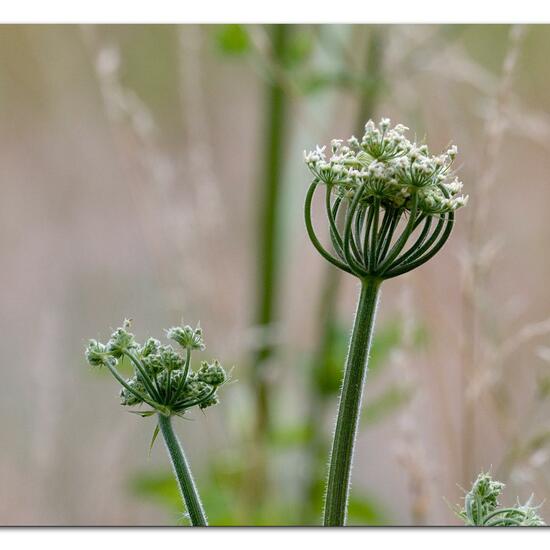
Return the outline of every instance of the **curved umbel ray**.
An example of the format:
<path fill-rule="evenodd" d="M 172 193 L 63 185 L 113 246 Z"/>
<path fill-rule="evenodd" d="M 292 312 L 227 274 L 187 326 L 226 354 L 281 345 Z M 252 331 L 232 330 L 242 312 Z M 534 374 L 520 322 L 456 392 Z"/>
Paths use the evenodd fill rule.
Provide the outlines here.
<path fill-rule="evenodd" d="M 355 221 L 351 230 L 351 235 L 350 240 L 348 245 L 345 244 L 345 241 L 342 245 L 342 251 L 347 246 L 351 245 L 355 259 L 359 266 L 363 266 L 363 259 L 360 250 L 356 233 L 357 233 L 357 226 L 361 224 L 361 217 L 364 211 L 360 210 L 357 214 L 354 213 L 352 217 Z M 350 208 L 350 205 L 346 205 L 346 212 L 344 218 L 344 228 Z M 341 257 L 344 262 L 347 262 L 346 256 L 344 252 Z M 340 197 L 336 200 L 342 200 Z"/>
<path fill-rule="evenodd" d="M 412 245 L 396 259 L 392 266 L 394 267 L 402 263 L 406 260 L 418 250 L 422 245 L 428 236 L 431 228 L 432 220 L 432 216 L 422 216 L 420 223 L 424 220 L 424 226 L 421 231 L 418 237 Z"/>
<path fill-rule="evenodd" d="M 365 225 L 365 220 L 367 213 L 367 208 L 361 208 L 355 218 L 354 228 L 352 232 L 352 237 L 358 250 L 360 254 L 361 260 L 362 265 L 367 265 L 365 256 L 362 251 L 362 247 L 361 243 L 363 242 L 362 232 Z"/>
<path fill-rule="evenodd" d="M 433 257 L 441 248 L 445 243 L 449 237 L 454 223 L 454 211 L 450 211 L 439 215 L 439 221 L 434 231 L 429 239 L 415 250 L 414 244 L 410 250 L 397 259 L 390 268 L 388 278 L 396 276 L 407 272 L 421 265 Z M 438 187 L 446 198 L 450 199 L 450 194 L 444 186 L 439 183 Z M 434 218 L 433 213 L 428 217 Z"/>
<path fill-rule="evenodd" d="M 361 214 L 362 206 L 360 202 L 363 191 L 361 187 L 357 192 L 347 210 L 344 227 L 344 248 L 345 258 L 349 266 L 356 269 L 359 273 L 366 270 L 365 264 L 360 245 L 355 238 L 354 226 L 355 226 L 354 222 Z"/>
<path fill-rule="evenodd" d="M 362 244 L 364 263 L 365 269 L 369 272 L 371 271 L 371 267 L 369 263 L 370 256 L 369 253 L 369 236 L 371 229 L 373 220 L 374 212 L 371 205 L 367 207 L 366 221 L 364 231 L 362 236 L 363 242 L 363 246 Z"/>
<path fill-rule="evenodd" d="M 377 256 L 377 262 L 380 262 L 386 255 L 388 250 L 391 243 L 392 238 L 403 211 L 402 209 L 398 210 L 392 210 L 390 211 L 386 211 L 389 217 L 389 221 L 388 226 L 385 233 L 379 241 L 379 250 Z"/>
<path fill-rule="evenodd" d="M 385 208 L 382 221 L 380 212 L 383 207 L 380 198 L 374 198 L 370 204 L 361 203 L 366 188 L 362 185 L 357 189 L 351 201 L 345 205 L 343 235 L 338 227 L 337 218 L 345 197 L 338 196 L 332 201 L 332 188 L 328 184 L 325 195 L 325 208 L 329 223 L 329 235 L 337 257 L 325 249 L 316 235 L 311 218 L 311 206 L 315 192 L 321 181 L 315 177 L 307 192 L 305 203 L 305 219 L 307 232 L 317 251 L 328 261 L 344 271 L 360 278 L 373 277 L 383 279 L 389 279 L 409 271 L 425 263 L 437 253 L 449 238 L 454 222 L 454 211 L 438 215 L 438 223 L 433 227 L 434 214 L 426 214 L 419 210 L 417 194 L 413 196 L 408 220 L 396 241 L 392 243 L 397 227 L 403 215 L 408 211 L 404 208 Z M 407 242 L 420 226 L 420 231 L 414 242 L 405 249 Z M 440 188 L 448 199 L 449 195 L 445 188 Z"/>
<path fill-rule="evenodd" d="M 367 256 L 367 242 L 369 247 L 368 264 L 371 272 L 375 272 L 377 267 L 377 257 L 376 257 L 378 237 L 379 224 L 380 202 L 381 202 L 379 198 L 375 198 L 371 208 L 374 212 L 373 216 L 372 225 L 370 229 L 370 235 L 365 233 L 365 259 Z M 370 238 L 370 244 L 369 241 L 369 236 Z"/>
<path fill-rule="evenodd" d="M 343 241 L 344 246 L 343 248 L 346 261 L 349 267 L 356 276 L 361 277 L 365 277 L 369 275 L 369 273 L 361 263 L 361 258 L 358 252 L 356 244 L 352 239 L 352 224 L 355 213 L 359 205 L 364 189 L 362 185 L 356 192 L 346 213 Z"/>
<path fill-rule="evenodd" d="M 427 240 L 416 249 L 409 250 L 407 253 L 402 255 L 395 260 L 391 268 L 393 269 L 404 263 L 409 263 L 416 260 L 426 252 L 438 239 L 444 229 L 446 221 L 446 216 L 439 216 L 439 220 L 435 228 Z"/>
<path fill-rule="evenodd" d="M 398 266 L 394 269 L 391 269 L 385 276 L 386 279 L 394 277 L 405 273 L 423 264 L 433 257 L 442 247 L 450 236 L 454 223 L 454 212 L 448 212 L 445 222 L 445 228 L 443 234 L 432 248 L 416 260 L 407 262 Z"/>
<path fill-rule="evenodd" d="M 175 410 L 182 409 L 187 409 L 199 404 L 201 402 L 211 398 L 215 394 L 217 390 L 217 386 L 210 386 L 212 387 L 205 388 L 196 398 L 178 401 L 173 407 Z"/>
<path fill-rule="evenodd" d="M 388 209 L 384 209 L 384 213 L 382 223 L 380 228 L 377 242 L 376 253 L 376 262 L 378 262 L 380 257 L 380 253 L 384 243 L 390 224 L 391 219 L 391 215 Z"/>
<path fill-rule="evenodd" d="M 313 196 L 320 181 L 314 179 L 307 192 L 305 202 L 304 210 L 306 229 L 312 243 L 319 253 L 328 261 L 337 267 L 350 274 L 354 274 L 348 266 L 342 261 L 334 257 L 328 252 L 325 249 L 320 242 L 314 230 L 311 218 L 311 207 Z"/>
<path fill-rule="evenodd" d="M 385 256 L 381 260 L 382 264 L 377 271 L 376 275 L 383 278 L 385 274 L 404 247 L 413 230 L 416 218 L 418 203 L 418 196 L 415 194 L 412 199 L 412 204 L 409 216 L 409 219 L 401 234 L 393 246 Z"/>
<path fill-rule="evenodd" d="M 326 184 L 325 203 L 326 212 L 329 222 L 329 229 L 331 241 L 338 256 L 343 260 L 343 241 L 338 229 L 336 221 L 339 208 L 342 201 L 342 197 L 337 197 L 335 200 L 333 205 L 331 205 L 331 187 Z"/>

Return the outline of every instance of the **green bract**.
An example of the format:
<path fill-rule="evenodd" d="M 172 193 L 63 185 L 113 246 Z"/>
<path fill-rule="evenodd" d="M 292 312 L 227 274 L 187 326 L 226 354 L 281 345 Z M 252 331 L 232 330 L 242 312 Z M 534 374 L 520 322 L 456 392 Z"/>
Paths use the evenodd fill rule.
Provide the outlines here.
<path fill-rule="evenodd" d="M 157 340 L 150 337 L 143 346 L 136 342 L 134 336 L 128 331 L 129 322 L 125 321 L 124 325 L 115 331 L 106 345 L 91 339 L 85 354 L 91 366 L 106 366 L 121 384 L 121 405 L 133 406 L 145 403 L 151 406 L 155 411 L 144 411 L 144 415 L 156 411 L 165 415 L 176 414 L 181 415 L 194 405 L 202 409 L 218 403 L 217 389 L 228 380 L 227 374 L 218 361 L 211 364 L 203 361 L 198 372 L 192 371 L 190 363 L 192 350 L 204 350 L 201 328 L 192 329 L 188 326 L 171 328 L 167 332 L 168 337 L 178 342 L 185 352 L 184 357 L 176 352 L 171 345 L 163 345 Z M 130 361 L 134 370 L 134 375 L 128 379 L 123 378 L 117 368 L 124 358 Z"/>
<path fill-rule="evenodd" d="M 455 210 L 466 204 L 468 197 L 460 194 L 462 183 L 452 176 L 451 169 L 457 150 L 454 145 L 441 155 L 430 155 L 427 145 L 419 145 L 405 138 L 406 127 L 400 124 L 391 129 L 389 119 L 382 119 L 377 127 L 370 119 L 365 128 L 365 133 L 361 141 L 352 136 L 345 145 L 342 140 L 332 140 L 332 154 L 327 157 L 324 146 L 305 154 L 305 161 L 314 177 L 306 197 L 305 213 L 307 230 L 314 245 L 325 258 L 340 268 L 361 278 L 370 276 L 385 279 L 404 273 L 426 262 L 441 248 L 449 236 L 453 225 Z M 329 232 L 335 255 L 327 251 L 316 236 L 311 219 L 311 207 L 314 193 L 321 186 L 325 187 L 325 206 L 329 227 Z"/>

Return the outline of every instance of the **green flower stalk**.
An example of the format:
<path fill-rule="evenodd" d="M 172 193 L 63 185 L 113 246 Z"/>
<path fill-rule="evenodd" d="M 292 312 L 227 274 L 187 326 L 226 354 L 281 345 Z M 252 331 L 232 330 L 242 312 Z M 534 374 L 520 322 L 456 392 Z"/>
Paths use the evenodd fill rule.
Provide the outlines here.
<path fill-rule="evenodd" d="M 513 507 L 500 507 L 499 498 L 505 485 L 499 481 L 494 481 L 489 473 L 481 473 L 474 483 L 471 489 L 464 497 L 464 505 L 457 510 L 457 515 L 469 526 L 495 527 L 500 526 L 542 526 L 546 525 L 542 518 L 538 515 L 538 506 L 532 506 L 532 496 L 524 505 L 519 502 Z"/>
<path fill-rule="evenodd" d="M 133 334 L 129 332 L 130 322 L 125 320 L 123 327 L 117 328 L 106 345 L 91 339 L 86 350 L 86 357 L 90 366 L 107 368 L 122 387 L 120 392 L 121 404 L 125 406 L 149 405 L 147 410 L 132 411 L 144 417 L 157 415 L 158 423 L 154 433 L 151 446 L 160 430 L 163 436 L 184 503 L 193 526 L 207 526 L 207 519 L 188 462 L 172 425 L 172 416 L 182 416 L 193 407 L 204 409 L 218 403 L 218 388 L 228 381 L 228 376 L 218 361 L 211 363 L 203 361 L 196 372 L 191 367 L 191 352 L 205 349 L 201 328 L 173 327 L 166 331 L 167 337 L 177 343 L 183 351 L 183 355 L 178 354 L 171 345 L 162 345 L 157 339 L 149 338 L 142 346 L 136 342 Z M 133 367 L 133 376 L 127 379 L 120 374 L 119 367 L 123 361 L 128 361 Z"/>
<path fill-rule="evenodd" d="M 467 203 L 467 197 L 460 194 L 463 185 L 450 171 L 458 149 L 454 145 L 441 155 L 430 155 L 427 145 L 409 141 L 404 134 L 409 129 L 400 124 L 390 129 L 390 119 L 383 119 L 377 126 L 369 119 L 362 140 L 352 137 L 345 143 L 341 140 L 332 140 L 331 155 L 327 157 L 324 146 L 305 154 L 305 161 L 313 176 L 305 201 L 305 221 L 308 234 L 314 246 L 325 259 L 360 280 L 361 290 L 348 352 L 331 455 L 325 502 L 324 524 L 328 526 L 345 525 L 354 447 L 380 288 L 383 281 L 408 272 L 425 263 L 439 251 L 451 234 L 455 211 Z M 315 193 L 323 189 L 325 211 L 333 252 L 323 246 L 314 229 L 311 210 Z"/>

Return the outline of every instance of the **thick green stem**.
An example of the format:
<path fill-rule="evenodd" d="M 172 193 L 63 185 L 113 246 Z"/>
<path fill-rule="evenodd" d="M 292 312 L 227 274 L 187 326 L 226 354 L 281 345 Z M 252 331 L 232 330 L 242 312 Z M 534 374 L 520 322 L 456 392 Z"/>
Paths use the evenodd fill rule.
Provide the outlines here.
<path fill-rule="evenodd" d="M 368 359 L 372 337 L 381 280 L 372 278 L 368 278 L 363 280 L 345 367 L 344 379 L 341 391 L 338 414 L 331 454 L 325 504 L 324 521 L 324 526 L 338 526 L 345 525 L 350 484 L 350 478 L 353 454 L 360 413 L 363 388 L 366 376 Z"/>
<path fill-rule="evenodd" d="M 330 358 L 334 356 L 337 328 L 336 302 L 338 298 L 342 272 L 328 264 L 320 293 L 317 338 L 317 343 L 311 364 L 313 380 L 329 371 Z M 325 469 L 327 447 L 320 420 L 326 411 L 328 400 L 326 395 L 320 395 L 316 384 L 311 383 L 308 425 L 313 440 L 309 448 L 310 455 L 306 469 L 308 477 L 305 484 L 305 502 L 302 517 L 309 522 L 318 521 L 317 501 L 317 488 L 321 479 L 320 473 Z M 367 31 L 366 57 L 364 71 L 365 83 L 357 95 L 358 105 L 355 133 L 359 136 L 363 134 L 366 121 L 374 117 L 379 98 L 384 87 L 383 76 L 383 55 L 386 30 L 382 27 L 370 26 Z M 379 242 L 379 249 L 383 247 L 383 242 Z M 349 271 L 346 267 L 343 271 Z"/>
<path fill-rule="evenodd" d="M 158 421 L 172 464 L 182 497 L 188 512 L 192 526 L 207 526 L 208 524 L 206 516 L 188 463 L 180 443 L 173 429 L 170 416 L 166 416 L 159 414 Z"/>

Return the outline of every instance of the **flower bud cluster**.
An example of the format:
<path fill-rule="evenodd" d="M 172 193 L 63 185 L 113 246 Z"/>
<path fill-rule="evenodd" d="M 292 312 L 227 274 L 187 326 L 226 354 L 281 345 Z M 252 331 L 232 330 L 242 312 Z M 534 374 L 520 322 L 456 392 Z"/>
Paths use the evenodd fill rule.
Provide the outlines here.
<path fill-rule="evenodd" d="M 183 327 L 172 327 L 166 331 L 168 338 L 175 341 L 182 347 L 186 349 L 198 350 L 202 351 L 205 349 L 202 332 L 202 330 L 199 325 L 194 329 L 187 325 Z"/>
<path fill-rule="evenodd" d="M 410 209 L 412 195 L 418 195 L 418 210 L 427 214 L 441 214 L 453 211 L 465 205 L 469 197 L 461 195 L 462 183 L 456 178 L 451 178 L 451 167 L 457 153 L 457 146 L 452 146 L 442 155 L 431 155 L 427 146 L 411 142 L 405 135 L 408 128 L 399 124 L 390 129 L 390 120 L 384 117 L 377 126 L 370 119 L 365 127 L 365 132 L 361 140 L 353 136 L 345 143 L 341 140 L 333 140 L 331 144 L 331 154 L 327 155 L 324 147 L 317 146 L 315 150 L 304 153 L 305 162 L 316 179 L 330 186 L 342 197 L 351 199 L 358 188 L 364 187 L 363 201 L 370 202 L 375 198 L 380 199 L 383 206 Z"/>
<path fill-rule="evenodd" d="M 202 409 L 218 403 L 217 391 L 219 387 L 228 381 L 228 376 L 218 360 L 211 363 L 203 361 L 196 372 L 190 367 L 191 351 L 205 350 L 201 327 L 193 329 L 189 326 L 173 327 L 166 331 L 168 337 L 176 342 L 185 352 L 182 357 L 171 345 L 163 345 L 156 339 L 150 338 L 142 345 L 137 343 L 133 334 L 129 332 L 129 322 L 125 322 L 123 327 L 116 329 L 106 345 L 91 339 L 86 350 L 86 357 L 89 364 L 98 367 L 107 367 L 123 386 L 120 393 L 122 405 L 133 406 L 145 403 L 164 414 L 181 414 L 195 405 Z M 134 370 L 133 376 L 125 380 L 116 369 L 123 361 L 129 362 Z"/>
<path fill-rule="evenodd" d="M 524 504 L 517 503 L 514 507 L 500 508 L 499 498 L 505 486 L 502 482 L 495 481 L 488 473 L 481 473 L 477 478 L 472 487 L 465 497 L 464 507 L 458 511 L 458 515 L 469 525 L 486 526 L 544 526 L 544 522 L 537 512 L 538 508 L 531 505 L 531 498 Z"/>

